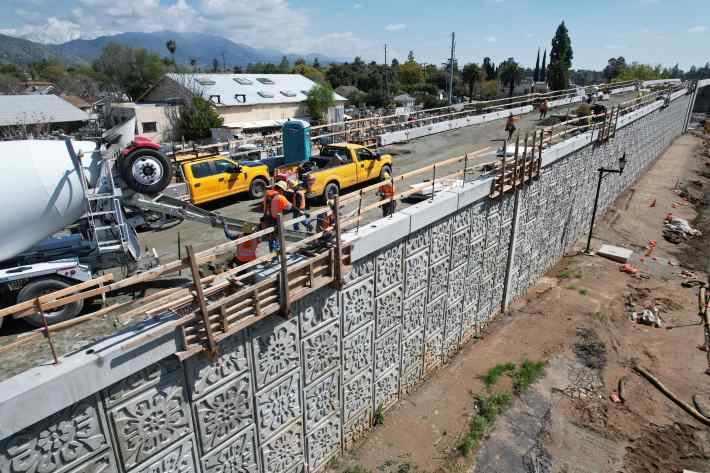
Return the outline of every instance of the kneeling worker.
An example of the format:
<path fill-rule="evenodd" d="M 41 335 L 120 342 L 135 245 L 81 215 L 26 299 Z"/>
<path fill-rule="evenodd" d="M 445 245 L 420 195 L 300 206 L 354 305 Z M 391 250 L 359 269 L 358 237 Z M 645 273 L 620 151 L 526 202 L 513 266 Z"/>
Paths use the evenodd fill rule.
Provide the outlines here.
<path fill-rule="evenodd" d="M 256 259 L 256 255 L 258 244 L 258 240 L 257 238 L 238 244 L 234 258 L 234 263 L 238 266 L 252 261 Z M 245 223 L 242 228 L 242 233 L 237 232 L 229 229 L 227 223 L 223 223 L 223 228 L 226 238 L 232 241 L 255 232 L 255 225 L 250 223 Z"/>
<path fill-rule="evenodd" d="M 394 199 L 395 192 L 395 188 L 389 172 L 385 172 L 383 176 L 384 182 L 379 186 L 378 192 L 381 201 L 388 201 L 382 205 L 383 218 L 391 215 L 395 212 L 396 202 Z"/>

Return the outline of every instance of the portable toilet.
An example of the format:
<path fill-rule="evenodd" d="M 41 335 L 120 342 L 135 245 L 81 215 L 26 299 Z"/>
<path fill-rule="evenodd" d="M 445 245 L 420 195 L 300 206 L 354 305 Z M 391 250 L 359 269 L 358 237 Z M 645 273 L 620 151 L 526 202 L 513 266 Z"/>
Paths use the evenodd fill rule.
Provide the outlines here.
<path fill-rule="evenodd" d="M 284 164 L 288 164 L 307 161 L 311 156 L 310 124 L 302 120 L 289 120 L 283 124 L 282 132 L 283 134 L 283 142 Z"/>

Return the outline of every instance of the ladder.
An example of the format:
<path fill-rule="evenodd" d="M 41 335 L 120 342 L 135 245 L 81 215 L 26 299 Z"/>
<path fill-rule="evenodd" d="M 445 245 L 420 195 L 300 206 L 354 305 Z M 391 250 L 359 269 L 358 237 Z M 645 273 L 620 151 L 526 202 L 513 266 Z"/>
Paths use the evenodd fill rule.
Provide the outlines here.
<path fill-rule="evenodd" d="M 602 124 L 597 137 L 597 143 L 600 144 L 607 142 L 611 138 L 615 136 L 618 120 L 620 113 L 620 106 L 612 107 L 610 112 L 605 118 Z"/>
<path fill-rule="evenodd" d="M 121 189 L 116 187 L 112 169 L 116 158 L 103 159 L 99 180 L 98 193 L 86 192 L 87 204 L 87 211 L 85 216 L 88 221 L 92 238 L 95 243 L 100 254 L 120 251 L 127 252 L 129 245 L 129 231 L 121 205 Z"/>

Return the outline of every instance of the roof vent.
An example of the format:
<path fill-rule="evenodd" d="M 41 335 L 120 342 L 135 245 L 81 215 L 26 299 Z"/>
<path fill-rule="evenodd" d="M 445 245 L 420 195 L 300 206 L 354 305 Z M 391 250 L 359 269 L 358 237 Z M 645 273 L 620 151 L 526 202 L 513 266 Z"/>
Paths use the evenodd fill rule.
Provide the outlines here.
<path fill-rule="evenodd" d="M 291 90 L 284 90 L 280 91 L 281 94 L 287 97 L 296 97 L 297 95 L 297 93 Z"/>
<path fill-rule="evenodd" d="M 274 96 L 274 94 L 269 92 L 263 91 L 259 91 L 258 94 L 259 95 L 264 98 L 273 98 Z"/>
<path fill-rule="evenodd" d="M 200 85 L 205 86 L 211 86 L 216 85 L 216 82 L 214 80 L 207 78 L 198 78 L 197 81 Z"/>
<path fill-rule="evenodd" d="M 273 85 L 275 84 L 274 81 L 268 78 L 261 77 L 256 79 L 259 82 L 266 85 Z"/>
<path fill-rule="evenodd" d="M 246 78 L 242 77 L 237 77 L 233 79 L 236 82 L 241 85 L 252 85 L 253 83 L 252 81 Z"/>

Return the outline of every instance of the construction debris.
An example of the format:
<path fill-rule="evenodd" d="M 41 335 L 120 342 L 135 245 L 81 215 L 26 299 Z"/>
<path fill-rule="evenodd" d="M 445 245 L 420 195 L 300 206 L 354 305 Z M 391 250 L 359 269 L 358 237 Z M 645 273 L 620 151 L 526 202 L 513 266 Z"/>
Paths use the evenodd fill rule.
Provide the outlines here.
<path fill-rule="evenodd" d="M 673 214 L 667 214 L 666 223 L 664 224 L 663 235 L 666 240 L 672 243 L 677 244 L 690 238 L 703 236 L 701 232 L 691 226 L 686 219 L 671 216 Z"/>
<path fill-rule="evenodd" d="M 604 244 L 597 252 L 598 255 L 604 257 L 608 259 L 622 263 L 627 263 L 631 258 L 633 254 L 633 251 L 625 248 Z"/>
<path fill-rule="evenodd" d="M 654 306 L 652 307 L 646 308 L 641 312 L 632 312 L 631 317 L 630 317 L 632 321 L 647 325 L 653 326 L 661 329 L 663 322 L 658 313 L 658 307 Z"/>

